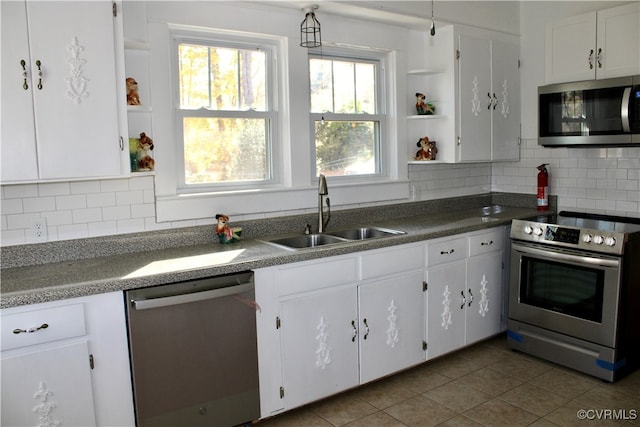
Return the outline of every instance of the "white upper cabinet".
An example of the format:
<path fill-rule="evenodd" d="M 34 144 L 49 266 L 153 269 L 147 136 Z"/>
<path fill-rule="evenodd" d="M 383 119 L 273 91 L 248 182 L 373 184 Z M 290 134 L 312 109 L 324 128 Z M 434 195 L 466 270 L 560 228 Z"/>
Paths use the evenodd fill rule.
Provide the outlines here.
<path fill-rule="evenodd" d="M 2 182 L 111 176 L 121 175 L 126 164 L 118 117 L 121 81 L 117 70 L 116 47 L 121 41 L 122 24 L 119 17 L 114 17 L 112 1 L 1 2 L 2 42 L 2 138 L 0 142 L 2 150 Z"/>
<path fill-rule="evenodd" d="M 553 83 L 618 77 L 640 73 L 640 3 L 636 2 L 630 4 L 580 15 L 549 23 L 545 26 L 545 83 Z"/>
<path fill-rule="evenodd" d="M 504 41 L 496 34 L 485 34 L 481 32 L 471 31 L 460 33 L 458 40 L 458 68 L 459 90 L 458 110 L 458 161 L 463 162 L 513 160 L 519 159 L 520 124 L 520 89 L 519 66 L 519 46 L 515 40 Z"/>
<path fill-rule="evenodd" d="M 441 119 L 429 121 L 425 130 L 428 136 L 437 139 L 438 160 L 446 163 L 483 162 L 519 159 L 520 145 L 520 97 L 519 42 L 517 37 L 471 27 L 456 25 L 440 28 L 434 37 L 429 37 L 426 47 L 427 68 L 440 71 L 429 76 L 424 85 L 433 95 Z"/>

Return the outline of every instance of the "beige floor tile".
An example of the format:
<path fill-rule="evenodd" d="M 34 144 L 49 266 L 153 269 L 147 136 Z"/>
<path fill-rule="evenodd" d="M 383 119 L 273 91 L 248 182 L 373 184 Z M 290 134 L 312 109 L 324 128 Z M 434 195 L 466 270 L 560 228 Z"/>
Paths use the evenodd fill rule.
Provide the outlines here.
<path fill-rule="evenodd" d="M 544 417 L 547 420 L 562 426 L 586 426 L 590 427 L 611 426 L 617 426 L 622 424 L 622 421 L 601 418 L 601 420 L 594 416 L 587 419 L 581 416 L 582 412 L 590 408 L 584 408 L 584 405 L 575 401 L 571 401 Z"/>
<path fill-rule="evenodd" d="M 403 385 L 399 385 L 403 382 L 394 378 L 380 381 L 355 390 L 353 395 L 379 409 L 384 409 L 395 404 L 408 399 L 418 394 Z"/>
<path fill-rule="evenodd" d="M 621 409 L 629 411 L 633 410 L 640 414 L 640 399 L 625 392 L 603 385 L 599 385 L 574 398 L 577 401 L 587 407 L 595 409 Z"/>
<path fill-rule="evenodd" d="M 402 384 L 404 387 L 417 394 L 421 394 L 429 390 L 451 381 L 451 378 L 438 373 L 428 362 L 424 364 L 407 371 L 400 373 L 396 377 Z"/>
<path fill-rule="evenodd" d="M 423 395 L 459 413 L 462 413 L 492 398 L 490 394 L 477 390 L 458 380 L 455 380 L 427 392 Z"/>
<path fill-rule="evenodd" d="M 553 368 L 530 380 L 529 382 L 540 387 L 558 394 L 567 398 L 572 399 L 576 397 L 595 386 L 597 382 L 590 378 L 585 376 L 579 376 L 565 372 L 563 369 Z"/>
<path fill-rule="evenodd" d="M 539 418 L 536 415 L 499 399 L 493 399 L 473 408 L 465 413 L 466 416 L 476 421 L 485 426 L 508 427 L 525 426 L 533 422 Z"/>
<path fill-rule="evenodd" d="M 635 396 L 640 398 L 640 368 L 634 372 L 613 383 L 607 385 L 607 386 L 617 390 L 623 391 L 627 393 Z"/>
<path fill-rule="evenodd" d="M 348 427 L 406 427 L 406 424 L 403 423 L 384 412 L 380 411 L 360 419 L 347 424 Z"/>
<path fill-rule="evenodd" d="M 552 366 L 537 359 L 530 356 L 515 352 L 511 352 L 510 354 L 496 362 L 489 365 L 490 368 L 498 371 L 504 374 L 526 381 L 538 376 L 552 368 Z"/>
<path fill-rule="evenodd" d="M 510 390 L 499 396 L 503 400 L 537 415 L 542 417 L 568 402 L 569 399 L 536 386 L 527 382 L 515 388 Z"/>
<path fill-rule="evenodd" d="M 335 426 L 341 426 L 377 412 L 378 409 L 358 398 L 354 397 L 353 392 L 349 392 L 325 400 L 312 407 L 312 410 L 318 415 L 328 421 Z"/>
<path fill-rule="evenodd" d="M 482 425 L 463 415 L 459 415 L 444 422 L 437 425 L 439 427 L 482 427 Z"/>
<path fill-rule="evenodd" d="M 473 363 L 473 366 L 479 368 L 485 367 L 500 361 L 507 357 L 510 353 L 509 351 L 500 349 L 494 346 L 489 345 L 486 343 L 481 343 L 460 351 L 460 356 L 469 359 L 470 363 Z"/>
<path fill-rule="evenodd" d="M 556 427 L 559 425 L 557 424 L 544 418 L 539 418 L 539 419 L 530 424 L 529 427 Z"/>
<path fill-rule="evenodd" d="M 408 426 L 424 427 L 429 426 L 434 426 L 456 416 L 455 412 L 423 396 L 417 396 L 386 409 L 385 412 Z"/>
<path fill-rule="evenodd" d="M 428 361 L 427 364 L 433 370 L 449 378 L 454 379 L 467 375 L 477 369 L 481 368 L 482 364 L 475 364 L 468 359 L 463 357 L 457 353 L 453 353 L 444 355 L 436 359 Z"/>
<path fill-rule="evenodd" d="M 476 389 L 492 395 L 497 396 L 521 384 L 523 382 L 518 379 L 501 373 L 489 368 L 484 368 L 471 373 L 461 378 L 460 381 Z"/>
<path fill-rule="evenodd" d="M 309 427 L 333 427 L 333 425 L 315 413 L 307 407 L 304 407 L 299 409 L 295 409 L 262 421 L 259 423 L 261 427 L 298 427 L 302 426 Z"/>

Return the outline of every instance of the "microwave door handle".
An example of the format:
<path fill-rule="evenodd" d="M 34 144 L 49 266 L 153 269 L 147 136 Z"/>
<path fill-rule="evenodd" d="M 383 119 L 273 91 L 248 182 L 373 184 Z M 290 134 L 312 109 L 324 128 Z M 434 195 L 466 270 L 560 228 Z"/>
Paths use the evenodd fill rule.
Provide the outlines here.
<path fill-rule="evenodd" d="M 624 90 L 622 99 L 621 108 L 621 115 L 623 131 L 626 133 L 630 133 L 629 110 L 630 101 L 631 87 L 626 87 Z"/>

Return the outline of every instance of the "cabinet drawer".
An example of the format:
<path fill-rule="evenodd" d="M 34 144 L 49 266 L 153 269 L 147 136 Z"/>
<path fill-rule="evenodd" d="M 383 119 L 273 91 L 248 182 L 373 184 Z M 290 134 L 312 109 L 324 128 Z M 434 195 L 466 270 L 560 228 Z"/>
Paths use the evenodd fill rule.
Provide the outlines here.
<path fill-rule="evenodd" d="M 424 268 L 425 260 L 425 255 L 424 244 L 416 245 L 413 244 L 405 246 L 397 246 L 389 249 L 385 249 L 368 252 L 362 256 L 361 260 L 362 264 L 362 279 L 366 279 L 374 277 L 378 277 L 390 274 Z"/>
<path fill-rule="evenodd" d="M 431 266 L 459 260 L 466 258 L 467 240 L 465 237 L 455 238 L 446 240 L 431 242 L 428 243 L 428 247 L 427 262 L 428 266 Z"/>
<path fill-rule="evenodd" d="M 504 232 L 503 228 L 497 228 L 487 232 L 470 236 L 469 241 L 469 254 L 472 256 L 484 253 L 502 250 L 504 242 Z"/>
<path fill-rule="evenodd" d="M 284 268 L 278 271 L 278 281 L 279 295 L 281 296 L 320 289 L 327 287 L 356 282 L 358 278 L 356 258 L 325 260 L 318 262 L 310 263 L 290 268 Z"/>
<path fill-rule="evenodd" d="M 64 339 L 86 335 L 85 321 L 83 304 L 76 304 L 38 310 L 28 311 L 14 314 L 2 315 L 1 351 Z"/>

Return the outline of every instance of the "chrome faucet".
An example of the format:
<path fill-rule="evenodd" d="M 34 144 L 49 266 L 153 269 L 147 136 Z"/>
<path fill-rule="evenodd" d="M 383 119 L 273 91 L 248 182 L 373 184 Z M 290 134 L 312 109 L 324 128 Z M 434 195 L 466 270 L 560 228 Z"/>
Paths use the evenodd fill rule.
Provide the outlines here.
<path fill-rule="evenodd" d="M 330 207 L 330 199 L 326 197 L 326 203 L 328 210 L 326 218 L 325 217 L 323 208 L 325 196 L 329 196 L 328 195 L 328 189 L 325 176 L 322 174 L 319 175 L 318 194 L 318 233 L 322 233 L 324 232 L 329 221 L 331 212 Z"/>

